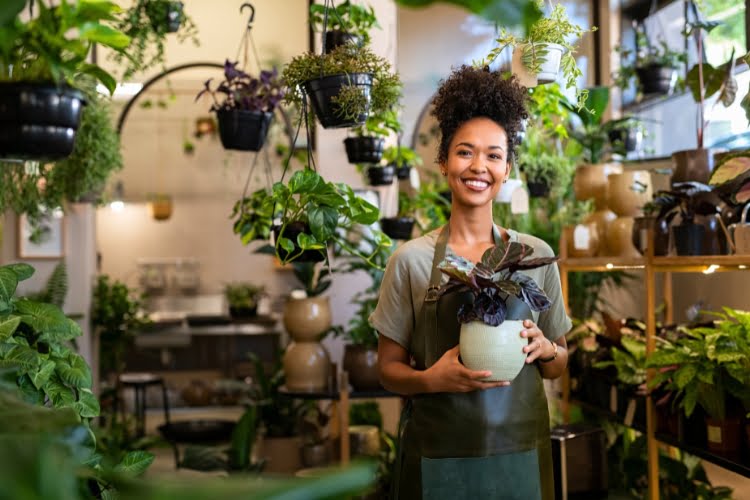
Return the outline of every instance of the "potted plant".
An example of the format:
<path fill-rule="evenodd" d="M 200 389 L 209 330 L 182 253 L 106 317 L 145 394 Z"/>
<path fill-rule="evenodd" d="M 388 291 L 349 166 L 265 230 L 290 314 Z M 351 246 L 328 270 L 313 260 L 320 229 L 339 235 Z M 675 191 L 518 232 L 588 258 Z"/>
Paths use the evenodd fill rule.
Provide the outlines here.
<path fill-rule="evenodd" d="M 76 81 L 83 75 L 88 75 L 106 86 L 110 93 L 114 91 L 116 83 L 113 77 L 98 65 L 90 63 L 86 60 L 94 43 L 120 52 L 128 46 L 130 38 L 108 25 L 119 10 L 115 3 L 86 0 L 49 7 L 41 0 L 34 2 L 38 10 L 36 17 L 23 21 L 19 15 L 27 2 L 15 1 L 10 3 L 0 16 L 0 30 L 4 34 L 0 39 L 0 115 L 4 116 L 0 128 L 0 152 L 4 158 L 31 158 L 62 159 L 72 152 L 85 98 L 77 88 Z"/>
<path fill-rule="evenodd" d="M 345 0 L 338 5 L 330 8 L 326 5 L 313 3 L 310 7 L 310 22 L 315 31 L 324 33 L 324 46 L 327 53 L 344 44 L 351 44 L 359 47 L 369 45 L 370 41 L 369 30 L 373 28 L 380 28 L 373 7 L 354 4 L 349 0 Z"/>
<path fill-rule="evenodd" d="M 597 29 L 586 30 L 569 20 L 565 7 L 561 4 L 556 4 L 548 14 L 532 24 L 526 37 L 517 37 L 504 28 L 495 42 L 496 46 L 483 61 L 483 66 L 489 66 L 506 47 L 513 47 L 513 73 L 518 76 L 521 84 L 527 87 L 533 87 L 539 84 L 555 82 L 561 69 L 568 88 L 575 88 L 577 80 L 582 76 L 582 71 L 578 67 L 574 57 L 576 48 L 572 39 L 577 41 L 585 33 Z M 582 108 L 586 101 L 587 93 L 584 89 L 577 93 L 578 108 Z M 543 1 L 536 1 L 537 5 L 541 10 L 544 6 Z"/>
<path fill-rule="evenodd" d="M 543 198 L 549 195 L 552 187 L 558 193 L 570 184 L 573 171 L 573 164 L 567 157 L 558 153 L 552 142 L 552 138 L 547 135 L 544 130 L 534 125 L 529 125 L 526 130 L 525 137 L 519 149 L 517 163 L 520 170 L 524 173 L 530 197 Z"/>
<path fill-rule="evenodd" d="M 127 80 L 137 73 L 146 71 L 157 66 L 164 70 L 166 61 L 165 56 L 166 43 L 168 34 L 175 33 L 179 42 L 191 41 L 196 48 L 199 44 L 197 36 L 198 30 L 191 17 L 185 13 L 183 2 L 171 0 L 136 0 L 131 7 L 124 11 L 119 17 L 116 24 L 118 29 L 130 37 L 131 41 L 127 53 L 116 53 L 111 56 L 112 60 L 123 69 L 122 79 Z"/>
<path fill-rule="evenodd" d="M 439 290 L 440 295 L 450 292 L 471 292 L 474 298 L 473 304 L 466 304 L 459 309 L 458 320 L 461 324 L 460 341 L 461 360 L 470 370 L 490 370 L 493 374 L 486 380 L 513 381 L 525 364 L 526 354 L 522 351 L 528 340 L 520 336 L 525 316 L 523 302 L 532 311 L 544 311 L 551 305 L 545 293 L 532 278 L 517 271 L 538 268 L 555 262 L 558 257 L 546 257 L 527 259 L 533 254 L 534 248 L 519 242 L 512 241 L 507 243 L 502 242 L 484 252 L 480 262 L 475 264 L 460 256 L 450 255 L 437 267 L 450 278 Z M 499 335 L 506 340 L 501 343 L 490 339 Z"/>
<path fill-rule="evenodd" d="M 285 95 L 275 67 L 272 71 L 263 70 L 257 79 L 237 68 L 237 63 L 226 60 L 224 67 L 224 79 L 215 90 L 210 87 L 211 79 L 205 82 L 205 88 L 196 96 L 196 100 L 205 94 L 210 95 L 213 101 L 211 108 L 217 115 L 221 140 L 225 149 L 234 149 L 244 151 L 259 151 L 264 144 L 274 112 Z M 223 94 L 223 99 L 217 99 L 217 94 Z"/>
<path fill-rule="evenodd" d="M 380 162 L 383 156 L 385 139 L 389 136 L 391 132 L 400 133 L 401 127 L 395 110 L 391 109 L 381 115 L 371 114 L 368 117 L 364 125 L 360 125 L 351 129 L 355 136 L 346 138 L 344 142 L 346 152 L 349 163 L 356 164 L 376 164 Z"/>
<path fill-rule="evenodd" d="M 330 442 L 328 428 L 328 424 L 330 420 L 330 416 L 317 405 L 310 405 L 305 409 L 300 418 L 299 428 L 302 441 L 301 451 L 301 461 L 303 466 L 308 467 L 322 467 L 328 464 L 330 460 Z"/>
<path fill-rule="evenodd" d="M 285 96 L 285 101 L 302 109 L 302 100 L 309 97 L 314 113 L 324 128 L 336 128 L 349 127 L 365 123 L 368 114 L 382 115 L 395 106 L 401 94 L 401 83 L 397 74 L 391 72 L 391 67 L 388 61 L 376 55 L 367 47 L 360 48 L 350 45 L 342 45 L 331 51 L 322 55 L 311 53 L 296 56 L 284 69 L 282 79 L 288 90 Z"/>
<path fill-rule="evenodd" d="M 731 452 L 739 449 L 741 419 L 738 413 L 738 402 L 750 402 L 750 386 L 748 378 L 750 367 L 750 354 L 748 322 L 748 313 L 724 307 L 722 313 L 714 313 L 718 318 L 711 327 L 682 328 L 683 335 L 674 341 L 661 340 L 658 349 L 648 358 L 647 367 L 660 369 L 649 383 L 649 388 L 662 387 L 675 393 L 686 417 L 690 417 L 698 406 L 706 413 L 708 449 L 720 452 Z"/>
<path fill-rule="evenodd" d="M 349 341 L 344 348 L 343 369 L 349 374 L 349 382 L 356 391 L 373 391 L 381 389 L 378 366 L 378 333 L 369 323 L 369 317 L 375 309 L 377 302 L 377 293 L 359 293 L 352 302 L 359 307 L 350 321 L 346 329 L 338 329 L 337 334 L 345 337 Z"/>
<path fill-rule="evenodd" d="M 646 132 L 641 118 L 634 116 L 627 116 L 622 118 L 608 121 L 604 125 L 608 135 L 609 142 L 612 152 L 622 157 L 627 157 L 628 153 L 639 151 L 642 146 L 642 142 Z"/>
<path fill-rule="evenodd" d="M 253 241 L 260 240 L 268 240 L 270 236 L 272 227 L 274 211 L 273 200 L 266 189 L 260 189 L 236 202 L 230 217 L 236 219 L 233 225 L 233 232 L 239 236 L 243 244 L 246 245 Z"/>
<path fill-rule="evenodd" d="M 388 186 L 392 184 L 396 174 L 396 169 L 394 165 L 390 164 L 382 165 L 377 164 L 366 167 L 366 172 L 369 186 Z"/>
<path fill-rule="evenodd" d="M 623 90 L 629 88 L 632 81 L 636 79 L 638 92 L 645 95 L 655 95 L 671 94 L 675 88 L 678 80 L 677 72 L 686 62 L 686 53 L 672 50 L 663 39 L 657 44 L 652 44 L 642 26 L 638 25 L 635 29 L 635 50 L 628 49 L 622 45 L 615 47 L 615 51 L 619 53 L 621 60 L 620 69 L 613 74 L 614 84 Z"/>
<path fill-rule="evenodd" d="M 264 287 L 255 285 L 251 283 L 244 283 L 238 282 L 227 284 L 224 289 L 224 295 L 228 303 L 230 315 L 234 318 L 240 318 L 255 317 L 257 314 L 258 301 L 264 292 Z"/>
<path fill-rule="evenodd" d="M 383 159 L 387 164 L 395 166 L 397 178 L 401 180 L 409 179 L 411 168 L 423 165 L 422 159 L 415 150 L 407 146 L 396 145 L 385 149 Z"/>

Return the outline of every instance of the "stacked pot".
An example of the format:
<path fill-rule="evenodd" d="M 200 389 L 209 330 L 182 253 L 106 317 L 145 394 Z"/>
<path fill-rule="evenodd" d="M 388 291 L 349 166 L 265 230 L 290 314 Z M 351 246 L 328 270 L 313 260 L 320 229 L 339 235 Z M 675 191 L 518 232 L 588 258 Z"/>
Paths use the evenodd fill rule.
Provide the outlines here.
<path fill-rule="evenodd" d="M 332 321 L 330 305 L 328 297 L 318 296 L 302 298 L 290 297 L 285 304 L 283 314 L 283 323 L 292 340 L 286 350 L 283 360 L 286 388 L 292 392 L 317 392 L 329 390 L 332 372 L 330 358 L 326 350 L 319 341 L 320 336 L 331 327 Z"/>
<path fill-rule="evenodd" d="M 640 170 L 633 170 L 609 175 L 607 191 L 608 206 L 618 217 L 609 224 L 607 231 L 607 248 L 611 255 L 627 258 L 638 258 L 642 253 L 634 246 L 632 237 L 635 218 L 642 215 L 642 207 L 652 199 L 653 190 L 651 176 L 648 171 Z"/>
<path fill-rule="evenodd" d="M 608 180 L 610 175 L 622 173 L 622 166 L 616 163 L 600 163 L 598 164 L 585 164 L 578 167 L 575 173 L 573 186 L 576 199 L 582 201 L 594 199 L 595 211 L 583 223 L 571 228 L 566 229 L 568 245 L 568 254 L 572 257 L 586 257 L 611 255 L 608 248 L 608 231 L 610 226 L 618 216 L 608 208 Z"/>

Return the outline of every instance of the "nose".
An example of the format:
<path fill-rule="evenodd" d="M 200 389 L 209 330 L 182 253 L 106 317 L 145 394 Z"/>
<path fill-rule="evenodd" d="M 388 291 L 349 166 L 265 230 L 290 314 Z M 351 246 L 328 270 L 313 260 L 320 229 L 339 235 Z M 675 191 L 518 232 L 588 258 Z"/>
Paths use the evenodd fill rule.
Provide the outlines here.
<path fill-rule="evenodd" d="M 482 173 L 487 171 L 486 162 L 485 158 L 481 155 L 477 155 L 472 162 L 470 168 L 471 171 L 477 173 Z"/>

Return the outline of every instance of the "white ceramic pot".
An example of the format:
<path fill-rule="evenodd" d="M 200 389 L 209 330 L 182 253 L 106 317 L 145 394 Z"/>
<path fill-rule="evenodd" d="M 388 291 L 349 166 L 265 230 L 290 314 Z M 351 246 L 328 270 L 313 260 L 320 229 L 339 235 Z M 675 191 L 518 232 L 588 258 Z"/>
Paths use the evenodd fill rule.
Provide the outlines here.
<path fill-rule="evenodd" d="M 462 324 L 460 334 L 460 353 L 463 364 L 472 370 L 483 371 L 488 369 L 493 374 L 485 380 L 491 381 L 511 381 L 519 374 L 525 363 L 526 355 L 522 349 L 528 344 L 528 340 L 520 336 L 523 326 L 523 320 L 507 320 L 496 327 L 491 326 L 479 321 Z"/>
<path fill-rule="evenodd" d="M 539 84 L 550 83 L 556 81 L 560 66 L 561 58 L 565 50 L 560 44 L 537 44 L 537 46 L 547 51 L 544 62 L 540 65 L 539 72 L 535 74 L 523 62 L 523 53 L 525 45 L 520 45 L 514 48 L 511 65 L 512 73 L 517 76 L 521 84 L 527 87 L 534 87 Z"/>

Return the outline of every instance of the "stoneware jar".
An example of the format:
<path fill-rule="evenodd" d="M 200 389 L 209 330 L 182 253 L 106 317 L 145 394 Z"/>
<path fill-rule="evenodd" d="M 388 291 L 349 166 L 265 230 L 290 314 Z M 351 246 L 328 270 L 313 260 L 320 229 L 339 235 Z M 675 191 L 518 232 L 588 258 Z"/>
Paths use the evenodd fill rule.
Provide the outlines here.
<path fill-rule="evenodd" d="M 651 201 L 653 192 L 652 187 L 651 175 L 648 171 L 640 170 L 633 170 L 620 173 L 613 173 L 608 176 L 607 195 L 607 207 L 619 216 L 629 216 L 633 217 L 639 215 L 643 206 L 647 203 Z"/>
<path fill-rule="evenodd" d="M 573 181 L 574 192 L 577 200 L 582 201 L 593 199 L 595 204 L 596 210 L 604 210 L 607 206 L 607 184 L 609 175 L 622 172 L 621 165 L 614 163 L 602 163 L 598 164 L 585 164 L 580 166 L 576 169 Z"/>
<path fill-rule="evenodd" d="M 528 339 L 521 337 L 520 333 L 523 329 L 523 320 L 507 320 L 495 327 L 476 321 L 462 324 L 460 335 L 460 353 L 463 364 L 472 370 L 489 370 L 493 374 L 485 380 L 492 381 L 511 381 L 519 374 L 525 363 L 526 355 L 522 350 L 528 343 Z"/>

